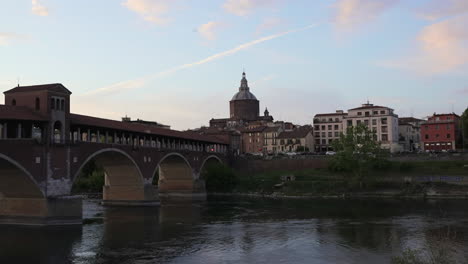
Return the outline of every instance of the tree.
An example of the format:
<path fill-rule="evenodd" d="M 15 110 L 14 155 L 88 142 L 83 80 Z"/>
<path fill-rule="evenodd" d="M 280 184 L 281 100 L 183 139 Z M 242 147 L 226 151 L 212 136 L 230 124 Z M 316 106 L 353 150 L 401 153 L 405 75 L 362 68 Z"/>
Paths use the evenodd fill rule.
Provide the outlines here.
<path fill-rule="evenodd" d="M 333 141 L 332 145 L 334 150 L 336 151 L 336 155 L 332 156 L 330 167 L 333 170 L 348 174 L 354 180 L 358 181 L 361 188 L 363 183 L 363 182 L 373 169 L 381 167 L 386 163 L 385 153 L 382 149 L 380 144 L 377 140 L 376 134 L 363 124 L 359 124 L 356 126 L 347 127 L 346 134 L 341 134 L 338 140 Z"/>
<path fill-rule="evenodd" d="M 463 148 L 468 148 L 468 107 L 463 113 L 461 116 L 460 121 L 460 128 L 462 132 L 462 140 Z"/>

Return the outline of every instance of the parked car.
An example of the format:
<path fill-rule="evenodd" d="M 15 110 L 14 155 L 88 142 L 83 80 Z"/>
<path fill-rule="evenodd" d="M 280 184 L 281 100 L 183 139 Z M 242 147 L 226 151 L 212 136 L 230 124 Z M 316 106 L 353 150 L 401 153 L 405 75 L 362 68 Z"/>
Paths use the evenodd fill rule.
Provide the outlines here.
<path fill-rule="evenodd" d="M 324 154 L 329 155 L 336 155 L 336 152 L 332 151 L 328 151 Z"/>

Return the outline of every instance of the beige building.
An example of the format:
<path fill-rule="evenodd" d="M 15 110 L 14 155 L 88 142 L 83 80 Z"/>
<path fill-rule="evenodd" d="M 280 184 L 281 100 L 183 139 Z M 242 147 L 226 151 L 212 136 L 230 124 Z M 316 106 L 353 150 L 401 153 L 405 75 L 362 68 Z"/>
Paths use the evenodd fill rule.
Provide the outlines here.
<path fill-rule="evenodd" d="M 419 119 L 411 117 L 406 117 L 402 118 L 399 118 L 399 143 L 404 151 L 416 151 L 421 149 L 421 144 L 420 133 L 421 124 L 424 120 Z"/>
<path fill-rule="evenodd" d="M 279 134 L 284 130 L 281 126 L 272 126 L 270 127 L 266 127 L 263 131 L 264 148 L 263 146 L 264 153 L 274 153 L 274 154 L 279 152 L 278 145 L 278 138 Z"/>
<path fill-rule="evenodd" d="M 279 144 L 278 149 L 279 152 L 287 152 L 310 151 L 314 151 L 314 143 L 313 128 L 309 126 L 304 126 L 295 129 L 291 131 L 283 131 L 278 135 L 277 140 Z"/>
<path fill-rule="evenodd" d="M 332 149 L 331 145 L 334 140 L 339 139 L 341 133 L 343 133 L 343 121 L 347 114 L 342 110 L 338 110 L 334 113 L 328 113 L 318 114 L 314 116 L 313 124 L 314 126 L 315 152 L 325 152 Z"/>
<path fill-rule="evenodd" d="M 398 117 L 391 108 L 383 106 L 378 106 L 368 103 L 359 107 L 348 110 L 348 115 L 343 120 L 343 130 L 345 133 L 348 126 L 355 126 L 359 124 L 363 124 L 367 126 L 376 133 L 377 140 L 380 141 L 383 149 L 387 149 L 391 152 L 397 152 L 402 149 L 398 142 L 399 136 L 398 121 Z"/>

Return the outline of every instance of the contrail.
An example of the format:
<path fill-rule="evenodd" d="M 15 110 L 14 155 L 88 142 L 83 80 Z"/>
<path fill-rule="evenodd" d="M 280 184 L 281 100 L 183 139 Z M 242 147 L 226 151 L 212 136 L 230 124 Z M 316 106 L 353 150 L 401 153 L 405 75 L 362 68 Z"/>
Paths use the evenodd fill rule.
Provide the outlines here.
<path fill-rule="evenodd" d="M 144 86 L 148 82 L 153 79 L 163 76 L 168 75 L 181 70 L 203 64 L 222 58 L 226 56 L 231 55 L 255 45 L 293 33 L 309 29 L 317 26 L 319 24 L 312 24 L 305 27 L 290 30 L 257 39 L 240 45 L 236 47 L 223 52 L 218 53 L 210 56 L 201 60 L 191 63 L 178 66 L 165 71 L 158 72 L 147 76 L 136 79 L 125 81 L 119 82 L 111 85 L 87 92 L 83 95 L 92 95 L 100 93 L 109 92 L 115 92 L 124 90 L 135 89 Z"/>

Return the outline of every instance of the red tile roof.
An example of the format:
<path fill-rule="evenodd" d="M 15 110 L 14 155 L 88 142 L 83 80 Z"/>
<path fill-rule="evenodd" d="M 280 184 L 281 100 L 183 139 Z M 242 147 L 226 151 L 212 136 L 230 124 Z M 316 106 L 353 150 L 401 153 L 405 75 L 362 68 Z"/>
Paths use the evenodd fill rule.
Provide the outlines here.
<path fill-rule="evenodd" d="M 5 91 L 4 94 L 16 92 L 25 92 L 38 91 L 45 90 L 62 93 L 71 94 L 71 91 L 70 91 L 61 84 L 59 83 L 54 83 L 52 84 L 35 85 L 29 86 L 19 86 L 9 90 Z"/>
<path fill-rule="evenodd" d="M 209 143 L 228 144 L 228 142 L 218 139 L 220 138 L 201 135 L 196 133 L 187 131 L 183 132 L 181 131 L 159 128 L 154 126 L 137 123 L 130 123 L 107 119 L 99 118 L 88 116 L 76 114 L 70 114 L 70 121 L 72 125 L 83 125 L 87 126 L 105 128 L 117 130 L 122 130 L 130 132 L 143 133 L 151 135 L 160 136 L 165 136 L 169 137 L 185 139 L 190 140 L 201 141 Z"/>
<path fill-rule="evenodd" d="M 21 106 L 0 105 L 0 119 L 7 120 L 23 120 L 42 121 L 46 121 L 49 119 L 38 112 L 34 111 L 29 108 L 22 106 Z"/>

